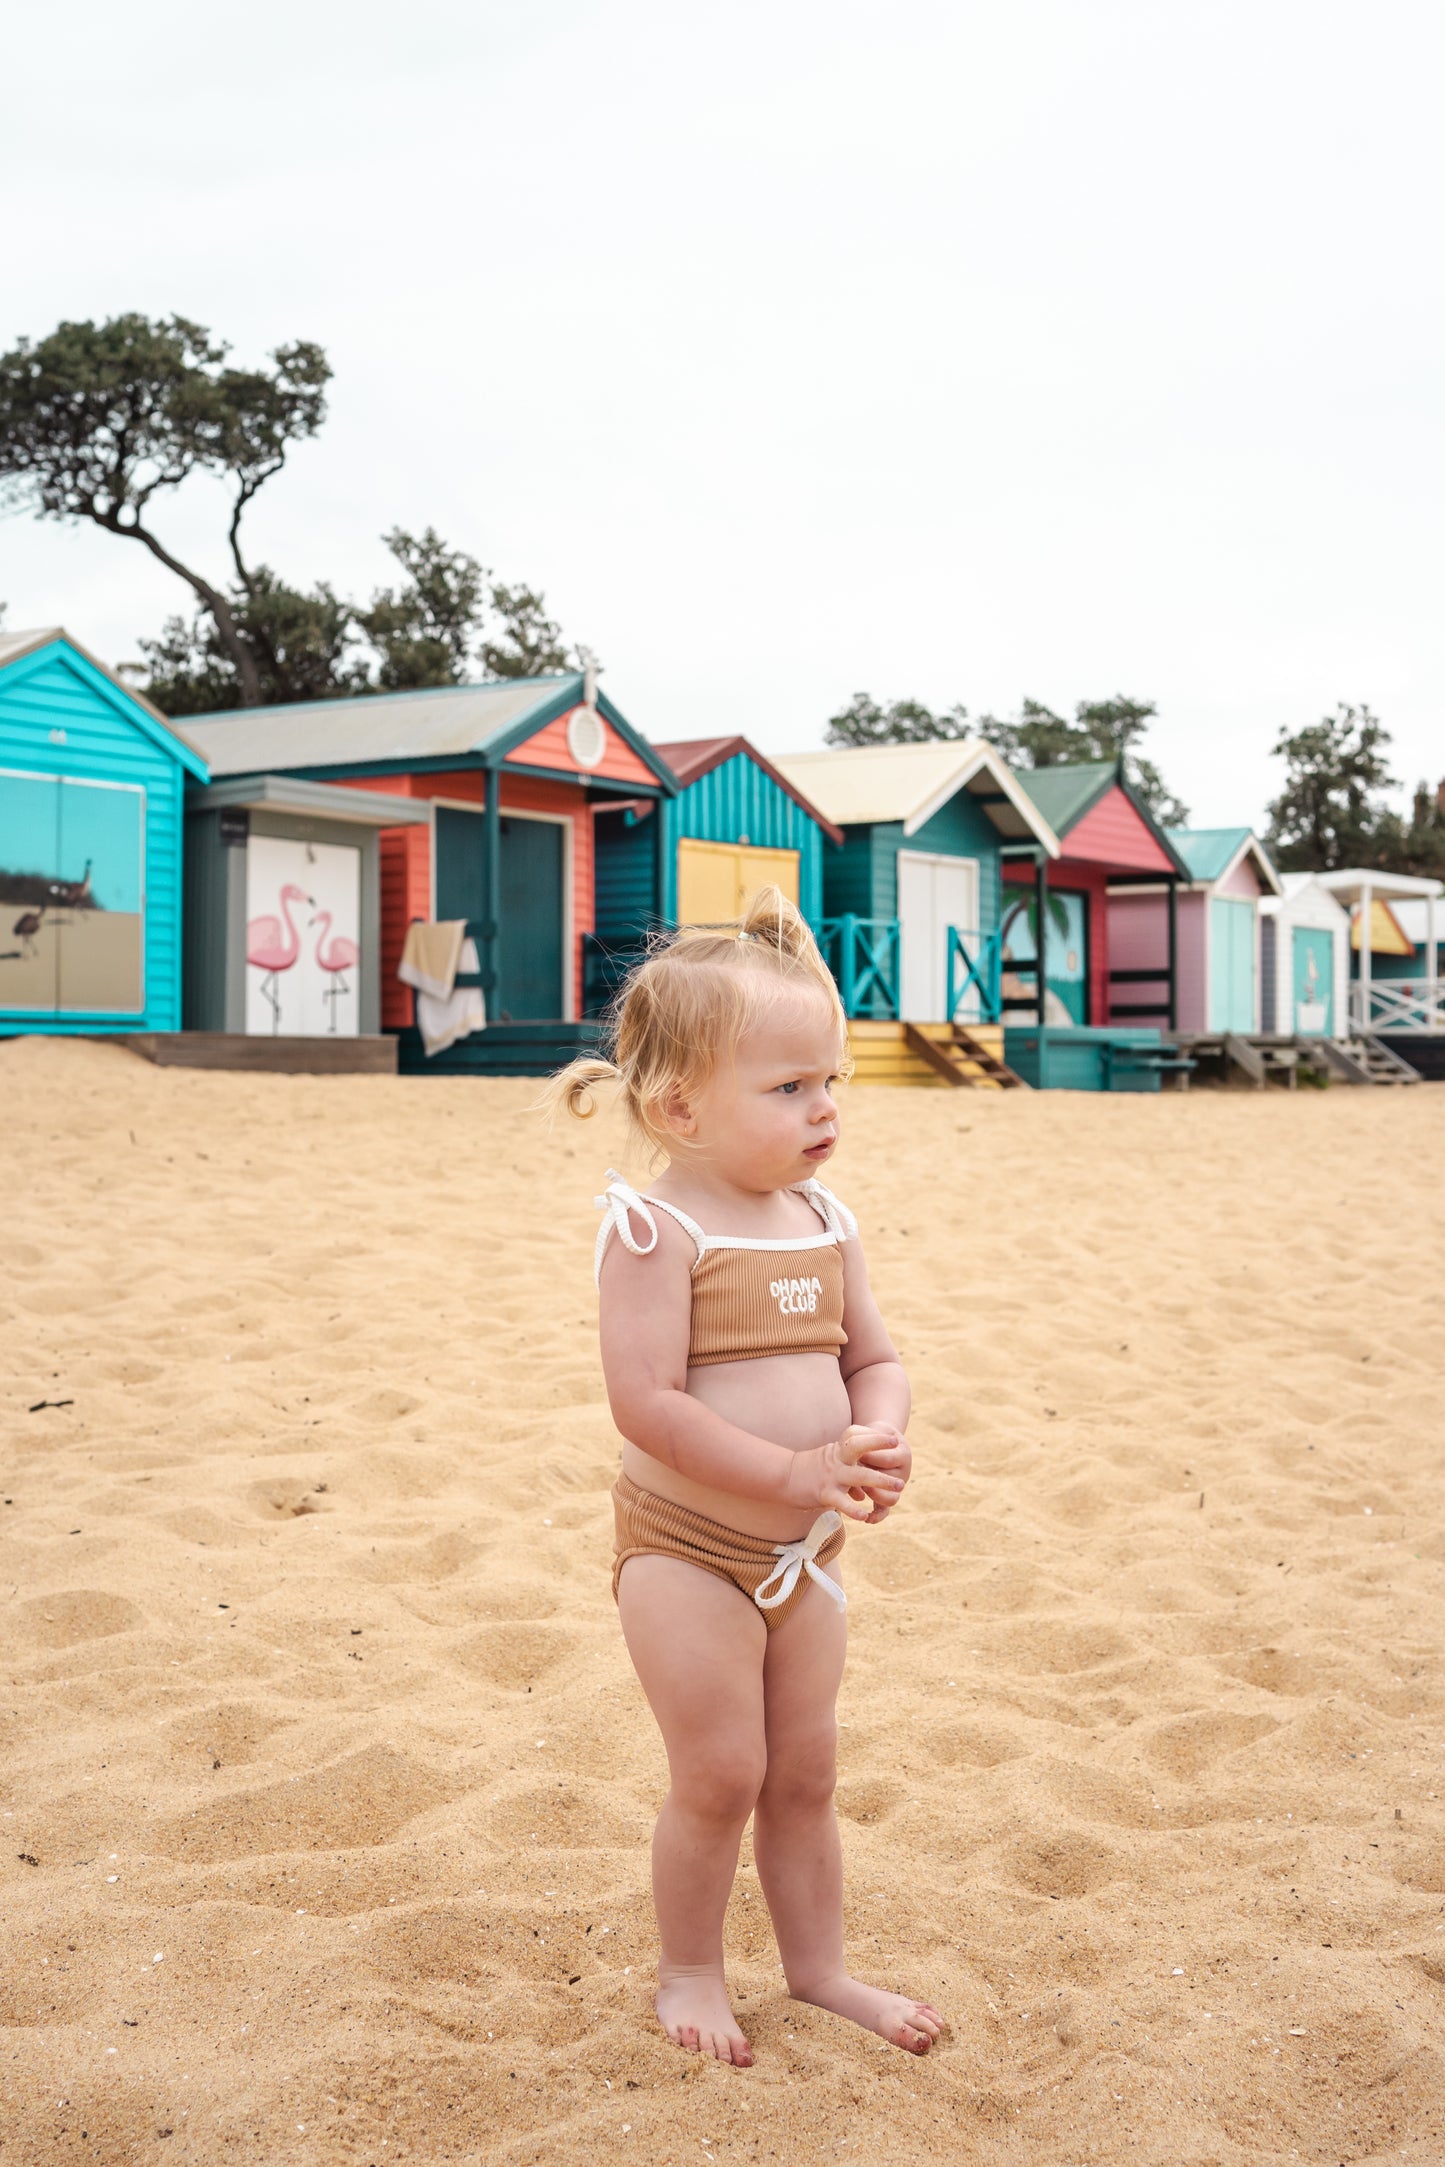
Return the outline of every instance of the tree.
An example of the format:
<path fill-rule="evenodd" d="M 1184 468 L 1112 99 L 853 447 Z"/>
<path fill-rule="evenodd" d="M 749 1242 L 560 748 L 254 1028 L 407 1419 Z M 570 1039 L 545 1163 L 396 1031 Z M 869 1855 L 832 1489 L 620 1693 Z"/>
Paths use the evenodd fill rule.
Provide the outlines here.
<path fill-rule="evenodd" d="M 12 501 L 29 502 L 41 517 L 82 520 L 141 544 L 189 585 L 214 626 L 216 641 L 236 679 L 240 705 L 261 700 L 261 657 L 239 621 L 234 598 L 164 546 L 151 522 L 151 503 L 201 470 L 225 478 L 233 494 L 228 541 L 241 591 L 259 601 L 269 574 L 248 570 L 239 548 L 242 515 L 264 483 L 284 466 L 290 446 L 315 435 L 325 415 L 324 391 L 331 372 L 322 348 L 305 340 L 275 349 L 272 371 L 228 368 L 228 348 L 203 327 L 179 316 L 154 321 L 134 312 L 98 324 L 64 322 L 37 343 L 24 338 L 0 360 L 0 483 Z"/>
<path fill-rule="evenodd" d="M 967 709 L 960 704 L 938 716 L 917 700 L 899 700 L 884 708 L 867 692 L 860 692 L 827 724 L 825 740 L 829 745 L 854 746 L 965 739 L 972 736 L 987 738 L 1010 764 L 1025 769 L 1091 761 L 1125 759 L 1132 783 L 1156 820 L 1165 825 L 1187 825 L 1188 809 L 1170 792 L 1157 766 L 1136 752 L 1137 743 L 1158 711 L 1155 705 L 1116 695 L 1111 699 L 1077 703 L 1072 723 L 1028 696 L 1023 699 L 1018 717 L 1008 722 L 986 714 L 970 724 Z"/>
<path fill-rule="evenodd" d="M 263 704 L 285 704 L 320 698 L 335 698 L 374 689 L 365 660 L 355 653 L 353 608 L 323 583 L 306 593 L 288 586 L 263 565 L 252 575 L 249 589 L 236 587 L 230 595 L 237 629 L 253 654 L 259 698 Z M 176 718 L 243 706 L 240 678 L 212 615 L 200 608 L 191 620 L 176 615 L 166 620 L 160 638 L 138 640 L 149 667 L 142 691 L 163 713 Z"/>
<path fill-rule="evenodd" d="M 1018 717 L 1010 722 L 981 717 L 979 728 L 1013 765 L 1028 769 L 1064 764 L 1122 760 L 1134 788 L 1160 826 L 1186 826 L 1189 818 L 1188 808 L 1170 791 L 1158 766 L 1140 753 L 1137 746 L 1157 713 L 1157 704 L 1135 700 L 1120 693 L 1108 699 L 1077 702 L 1073 722 L 1025 696 Z"/>
<path fill-rule="evenodd" d="M 1396 785 L 1386 755 L 1392 737 L 1368 707 L 1339 703 L 1335 713 L 1292 734 L 1281 729 L 1272 756 L 1285 760 L 1285 785 L 1269 808 L 1268 842 L 1282 870 L 1332 870 L 1347 866 L 1375 867 L 1400 863 L 1406 831 L 1402 822 L 1383 802 L 1383 793 Z"/>
<path fill-rule="evenodd" d="M 489 575 L 475 558 L 449 548 L 430 526 L 416 539 L 398 527 L 382 538 L 408 577 L 400 589 L 383 589 L 374 594 L 369 610 L 356 612 L 356 623 L 381 656 L 375 684 L 384 691 L 418 688 L 465 682 L 469 656 L 481 630 Z"/>
<path fill-rule="evenodd" d="M 909 699 L 897 700 L 884 709 L 866 692 L 856 692 L 848 706 L 827 721 L 825 743 L 848 747 L 965 739 L 973 734 L 968 727 L 967 710 L 960 705 L 938 716 L 920 702 Z"/>
<path fill-rule="evenodd" d="M 486 676 L 498 679 L 523 678 L 581 667 L 580 656 L 569 651 L 559 626 L 545 614 L 545 596 L 525 586 L 511 588 L 496 582 L 491 588 L 491 603 L 500 621 L 499 635 L 483 641 L 479 656 Z"/>
<path fill-rule="evenodd" d="M 400 586 L 379 590 L 365 609 L 322 581 L 304 591 L 242 553 L 241 521 L 259 491 L 283 467 L 292 446 L 315 435 L 323 422 L 330 366 L 320 346 L 301 340 L 275 350 L 271 370 L 228 367 L 228 348 L 203 327 L 177 316 L 155 321 L 133 312 L 101 323 L 64 323 L 38 343 L 23 339 L 0 360 L 0 495 L 52 519 L 85 520 L 140 543 L 189 585 L 198 605 L 192 618 L 171 616 L 157 638 L 139 641 L 149 667 L 147 696 L 172 715 L 464 682 L 474 668 L 486 677 L 516 677 L 580 667 L 537 590 L 500 584 L 474 557 L 448 547 L 431 527 L 414 537 L 397 527 L 383 538 L 406 576 Z M 233 576 L 215 581 L 173 555 L 154 530 L 152 503 L 201 471 L 225 478 L 232 499 L 226 539 Z"/>

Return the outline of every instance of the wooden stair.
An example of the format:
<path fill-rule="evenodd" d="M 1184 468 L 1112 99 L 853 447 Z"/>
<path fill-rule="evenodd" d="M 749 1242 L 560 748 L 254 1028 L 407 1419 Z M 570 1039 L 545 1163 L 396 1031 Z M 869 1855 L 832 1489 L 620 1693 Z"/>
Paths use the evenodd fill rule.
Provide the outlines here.
<path fill-rule="evenodd" d="M 936 1089 L 965 1087 L 993 1089 L 1009 1088 L 1011 1073 L 1004 1064 L 1003 1026 L 979 1024 L 954 1027 L 944 1024 L 907 1025 L 891 1020 L 852 1019 L 849 1025 L 849 1042 L 854 1064 L 853 1081 L 857 1084 Z"/>
<path fill-rule="evenodd" d="M 906 1023 L 902 1027 L 904 1043 L 910 1052 L 950 1086 L 980 1089 L 1017 1089 L 1028 1088 L 980 1033 L 961 1025 L 931 1029 Z"/>

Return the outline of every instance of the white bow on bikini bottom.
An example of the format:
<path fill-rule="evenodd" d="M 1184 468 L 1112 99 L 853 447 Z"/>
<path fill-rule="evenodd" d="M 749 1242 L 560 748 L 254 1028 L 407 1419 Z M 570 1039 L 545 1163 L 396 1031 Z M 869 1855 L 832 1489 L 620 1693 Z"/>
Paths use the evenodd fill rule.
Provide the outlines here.
<path fill-rule="evenodd" d="M 764 1611 L 780 1606 L 792 1595 L 803 1571 L 836 1603 L 840 1611 L 846 1610 L 846 1594 L 842 1587 L 815 1563 L 817 1554 L 834 1532 L 842 1526 L 841 1514 L 831 1509 L 819 1515 L 806 1535 L 794 1543 L 773 1545 L 779 1563 L 755 1591 L 754 1600 Z M 764 1590 L 777 1583 L 776 1592 L 765 1595 Z"/>

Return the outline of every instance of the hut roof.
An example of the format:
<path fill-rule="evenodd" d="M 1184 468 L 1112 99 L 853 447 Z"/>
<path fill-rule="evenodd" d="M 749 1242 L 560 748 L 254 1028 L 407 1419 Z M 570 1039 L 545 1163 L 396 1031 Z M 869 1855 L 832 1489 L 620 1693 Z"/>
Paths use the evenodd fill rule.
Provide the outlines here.
<path fill-rule="evenodd" d="M 1222 878 L 1244 857 L 1250 857 L 1266 893 L 1282 893 L 1279 878 L 1267 853 L 1252 830 L 1247 827 L 1208 829 L 1169 827 L 1165 832 L 1196 882 L 1212 883 Z"/>
<path fill-rule="evenodd" d="M 584 699 L 585 679 L 581 671 L 537 677 L 230 710 L 188 719 L 187 727 L 216 775 L 431 761 L 490 754 L 498 759 Z M 671 794 L 674 778 L 654 748 L 633 729 L 603 693 L 597 695 L 598 710 Z"/>
<path fill-rule="evenodd" d="M 1107 798 L 1109 792 L 1117 788 L 1143 832 L 1143 851 L 1156 851 L 1162 863 L 1159 869 L 1187 875 L 1186 863 L 1131 782 L 1121 760 L 1066 763 L 1021 771 L 1021 781 L 1028 794 L 1061 839 L 1061 853 L 1067 856 L 1076 854 L 1091 862 L 1111 863 L 1117 842 L 1101 853 L 1094 847 L 1079 847 L 1070 853 L 1067 839 Z M 1126 864 L 1142 862 L 1133 854 L 1121 861 Z"/>
<path fill-rule="evenodd" d="M 205 780 L 204 750 L 188 730 L 182 730 L 148 699 L 125 682 L 118 672 L 97 658 L 60 625 L 0 633 L 0 670 L 51 644 L 63 644 L 106 681 L 145 719 L 140 727 L 149 729 L 154 737 L 173 740 L 176 755 L 197 779 Z"/>
<path fill-rule="evenodd" d="M 684 788 L 733 757 L 744 755 L 750 759 L 812 819 L 835 842 L 841 844 L 844 839 L 842 831 L 793 783 L 744 736 L 738 735 L 683 741 L 655 742 L 655 748 Z"/>
<path fill-rule="evenodd" d="M 1059 856 L 1058 836 L 991 746 L 977 739 L 820 750 L 777 756 L 777 768 L 840 826 L 901 821 L 906 835 L 912 835 L 961 790 L 967 789 L 978 801 L 1001 836 L 1008 839 L 1041 843 L 1050 857 Z"/>

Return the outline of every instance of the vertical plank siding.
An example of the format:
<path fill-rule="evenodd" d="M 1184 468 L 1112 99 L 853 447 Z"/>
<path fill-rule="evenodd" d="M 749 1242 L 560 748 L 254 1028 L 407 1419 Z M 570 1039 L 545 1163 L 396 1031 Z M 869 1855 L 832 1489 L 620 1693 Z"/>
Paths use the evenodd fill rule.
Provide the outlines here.
<path fill-rule="evenodd" d="M 823 836 L 815 821 L 746 754 L 741 752 L 696 778 L 675 800 L 665 801 L 667 884 L 663 912 L 671 922 L 677 915 L 676 864 L 678 842 L 683 839 L 724 843 L 746 842 L 755 847 L 795 850 L 799 852 L 799 903 L 803 916 L 813 925 L 824 915 Z"/>
<path fill-rule="evenodd" d="M 71 650 L 57 645 L 0 669 L 0 766 L 88 781 L 137 785 L 146 792 L 142 880 L 144 1007 L 129 1015 L 0 1011 L 0 1035 L 39 1031 L 52 1034 L 179 1030 L 181 1026 L 181 911 L 184 766 L 180 748 L 170 751 L 139 707 L 129 714 L 127 696 Z"/>

